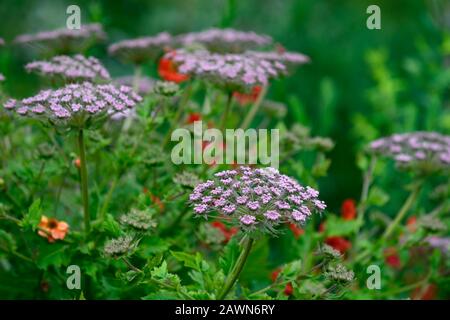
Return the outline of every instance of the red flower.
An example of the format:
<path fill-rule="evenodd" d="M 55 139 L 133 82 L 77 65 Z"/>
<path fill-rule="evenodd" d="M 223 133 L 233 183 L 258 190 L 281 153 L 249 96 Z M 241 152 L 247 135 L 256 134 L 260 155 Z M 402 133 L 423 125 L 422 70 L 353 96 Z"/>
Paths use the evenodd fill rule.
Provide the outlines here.
<path fill-rule="evenodd" d="M 279 273 L 281 272 L 281 268 L 278 268 L 274 270 L 271 274 L 271 278 L 272 282 L 275 282 L 278 277 Z"/>
<path fill-rule="evenodd" d="M 202 118 L 200 113 L 196 113 L 194 112 L 189 114 L 186 122 L 189 124 L 192 124 L 197 121 L 201 120 L 201 118 Z"/>
<path fill-rule="evenodd" d="M 347 199 L 342 203 L 341 210 L 341 215 L 344 220 L 353 220 L 356 218 L 357 212 L 355 201 L 352 199 Z"/>
<path fill-rule="evenodd" d="M 227 228 L 225 224 L 219 221 L 213 221 L 215 222 L 211 222 L 211 226 L 221 231 L 225 238 L 223 242 L 226 244 L 231 238 L 234 235 L 238 232 L 238 228 L 237 227 Z"/>
<path fill-rule="evenodd" d="M 412 233 L 416 231 L 417 229 L 417 218 L 416 216 L 412 216 L 408 218 L 406 224 L 407 229 Z"/>
<path fill-rule="evenodd" d="M 286 287 L 285 288 L 284 293 L 287 297 L 288 296 L 292 295 L 293 291 L 293 287 L 291 283 L 287 283 Z"/>
<path fill-rule="evenodd" d="M 184 74 L 178 73 L 177 67 L 171 59 L 163 58 L 161 58 L 159 62 L 158 69 L 158 73 L 160 77 L 167 81 L 178 83 L 184 82 L 185 81 L 189 79 L 189 76 Z"/>
<path fill-rule="evenodd" d="M 325 243 L 332 247 L 336 250 L 343 254 L 351 248 L 351 242 L 342 237 L 336 236 L 333 236 L 326 238 Z"/>
<path fill-rule="evenodd" d="M 287 283 L 284 290 L 284 294 L 287 296 L 288 296 L 292 295 L 293 291 L 293 287 L 291 282 Z M 278 277 L 280 272 L 281 272 L 281 268 L 276 268 L 271 274 L 271 278 L 272 282 L 274 282 L 276 281 Z"/>
<path fill-rule="evenodd" d="M 399 256 L 395 248 L 387 248 L 384 253 L 385 259 L 385 263 L 393 268 L 397 269 L 401 267 L 401 261 Z"/>
<path fill-rule="evenodd" d="M 419 287 L 414 290 L 411 294 L 411 299 L 416 300 L 432 300 L 436 299 L 437 294 L 438 290 L 437 286 L 434 284 L 428 284 L 424 287 Z"/>
<path fill-rule="evenodd" d="M 296 225 L 293 223 L 289 223 L 289 228 L 293 233 L 295 238 L 297 239 L 302 235 L 304 234 L 304 230 L 300 228 Z"/>
<path fill-rule="evenodd" d="M 249 93 L 233 92 L 233 97 L 237 100 L 239 104 L 244 105 L 255 102 L 258 98 L 261 92 L 262 88 L 261 86 L 254 86 L 251 92 Z"/>

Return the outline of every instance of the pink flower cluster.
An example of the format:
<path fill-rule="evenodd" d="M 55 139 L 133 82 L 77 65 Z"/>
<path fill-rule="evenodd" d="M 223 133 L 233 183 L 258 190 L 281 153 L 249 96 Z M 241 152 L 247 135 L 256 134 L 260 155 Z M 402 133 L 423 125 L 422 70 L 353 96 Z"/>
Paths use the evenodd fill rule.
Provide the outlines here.
<path fill-rule="evenodd" d="M 217 212 L 237 221 L 241 226 L 250 230 L 257 228 L 263 232 L 276 233 L 274 226 L 286 222 L 302 225 L 313 212 L 322 212 L 326 207 L 325 203 L 318 198 L 319 192 L 309 186 L 303 187 L 295 180 L 270 167 L 255 169 L 243 166 L 235 170 L 227 170 L 215 174 L 214 180 L 209 180 L 196 186 L 188 199 L 193 204 L 196 215 L 207 218 L 209 213 Z"/>
<path fill-rule="evenodd" d="M 110 84 L 106 84 L 96 85 L 89 82 L 85 82 L 80 84 L 70 84 L 56 90 L 42 90 L 36 95 L 19 101 L 12 99 L 8 100 L 4 105 L 5 109 L 13 111 L 19 115 L 35 118 L 59 127 L 65 127 L 83 129 L 108 117 L 123 113 L 127 110 L 133 107 L 143 99 L 140 96 L 133 92 L 131 88 L 126 86 L 116 87 Z"/>
<path fill-rule="evenodd" d="M 270 51 L 249 51 L 245 53 L 256 58 L 265 60 L 273 63 L 277 62 L 281 63 L 287 67 L 287 69 L 291 70 L 295 67 L 310 62 L 310 58 L 302 53 L 283 51 L 284 52 Z"/>
<path fill-rule="evenodd" d="M 420 132 L 397 134 L 376 140 L 370 144 L 370 150 L 375 154 L 390 157 L 394 159 L 399 167 L 404 168 L 421 168 L 432 171 L 450 167 L 450 136 L 446 136 L 435 132 Z"/>
<path fill-rule="evenodd" d="M 182 49 L 170 52 L 165 55 L 164 58 L 174 61 L 178 68 L 178 72 L 182 74 L 187 74 L 195 78 L 198 78 L 212 83 L 228 90 L 243 92 L 248 91 L 256 85 L 266 85 L 271 78 L 276 78 L 285 73 L 286 67 L 278 61 L 272 62 L 242 54 L 217 54 L 202 50 L 192 52 Z"/>
<path fill-rule="evenodd" d="M 14 41 L 15 43 L 24 44 L 29 44 L 46 49 L 50 49 L 66 53 L 79 51 L 98 41 L 106 39 L 106 33 L 104 32 L 101 24 L 88 24 L 86 25 L 82 25 L 80 29 L 71 29 L 65 28 L 49 31 L 45 31 L 34 34 L 26 34 L 18 36 Z"/>
<path fill-rule="evenodd" d="M 129 63 L 139 64 L 149 60 L 156 60 L 164 52 L 164 48 L 173 45 L 173 38 L 169 33 L 163 32 L 154 36 L 123 40 L 109 46 L 108 51 L 110 55 L 117 57 L 125 62 L 131 62 Z"/>
<path fill-rule="evenodd" d="M 272 42 L 271 37 L 264 35 L 259 35 L 253 32 L 247 32 L 231 29 L 219 29 L 213 28 L 200 32 L 196 32 L 184 34 L 177 37 L 179 44 L 180 42 L 183 46 L 195 44 L 200 44 L 210 51 L 224 53 L 237 53 L 271 44 Z"/>
<path fill-rule="evenodd" d="M 48 61 L 37 61 L 28 63 L 25 67 L 28 72 L 35 72 L 43 76 L 50 77 L 54 77 L 58 76 L 68 80 L 69 81 L 81 81 L 108 80 L 110 79 L 110 75 L 97 58 L 93 57 L 85 57 L 82 55 L 78 54 L 72 57 L 68 56 L 58 56 L 54 57 Z"/>

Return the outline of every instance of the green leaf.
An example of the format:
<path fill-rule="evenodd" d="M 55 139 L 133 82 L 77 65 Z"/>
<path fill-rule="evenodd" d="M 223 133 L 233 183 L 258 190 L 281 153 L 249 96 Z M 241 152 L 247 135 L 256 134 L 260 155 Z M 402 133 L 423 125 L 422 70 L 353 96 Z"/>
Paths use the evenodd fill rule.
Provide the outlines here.
<path fill-rule="evenodd" d="M 9 233 L 3 230 L 0 230 L 0 247 L 5 249 L 9 251 L 7 252 L 13 252 L 16 250 L 17 246 L 16 242 L 13 236 Z"/>
<path fill-rule="evenodd" d="M 368 196 L 367 203 L 369 205 L 379 206 L 380 207 L 386 204 L 389 200 L 389 195 L 380 188 L 375 186 L 371 188 L 371 189 Z"/>
<path fill-rule="evenodd" d="M 47 244 L 40 247 L 39 253 L 37 261 L 37 266 L 42 269 L 46 269 L 50 266 L 61 267 L 69 264 L 70 260 L 70 251 L 68 250 L 69 246 L 68 245 L 55 243 L 56 244 Z"/>
<path fill-rule="evenodd" d="M 21 226 L 25 228 L 32 228 L 33 231 L 36 230 L 39 223 L 42 215 L 41 204 L 41 200 L 37 198 L 31 205 L 28 210 L 28 211 L 24 216 L 21 222 Z"/>
<path fill-rule="evenodd" d="M 300 260 L 295 260 L 285 265 L 282 269 L 280 276 L 287 280 L 291 279 L 294 280 L 300 273 L 301 275 L 302 267 L 302 261 Z"/>
<path fill-rule="evenodd" d="M 223 270 L 224 274 L 229 274 L 235 263 L 238 257 L 240 252 L 239 248 L 239 244 L 235 238 L 231 238 L 230 240 L 224 248 L 223 253 L 223 254 L 219 259 L 219 265 L 222 270 Z"/>
<path fill-rule="evenodd" d="M 351 221 L 341 219 L 341 218 L 335 215 L 329 215 L 329 216 L 326 223 L 326 234 L 332 236 L 347 236 L 352 234 L 357 231 L 361 223 L 360 221 L 356 220 L 349 220 Z"/>
<path fill-rule="evenodd" d="M 203 259 L 202 258 L 201 254 L 197 252 L 196 255 L 183 252 L 177 252 L 171 251 L 172 256 L 179 261 L 184 263 L 184 266 L 191 268 L 198 271 L 201 271 L 201 263 Z"/>

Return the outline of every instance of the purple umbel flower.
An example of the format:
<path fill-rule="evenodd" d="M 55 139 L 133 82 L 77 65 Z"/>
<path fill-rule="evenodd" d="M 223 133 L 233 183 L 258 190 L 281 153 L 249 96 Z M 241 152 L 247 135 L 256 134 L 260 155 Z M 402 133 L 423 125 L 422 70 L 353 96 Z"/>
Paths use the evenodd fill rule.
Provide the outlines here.
<path fill-rule="evenodd" d="M 3 76 L 4 75 L 0 73 L 0 82 L 4 81 L 5 79 L 5 77 Z"/>
<path fill-rule="evenodd" d="M 37 61 L 29 63 L 25 67 L 28 72 L 35 72 L 45 77 L 59 77 L 63 78 L 69 82 L 96 81 L 97 80 L 109 80 L 110 76 L 108 72 L 96 57 L 85 57 L 82 55 L 78 54 L 72 57 L 68 56 L 56 56 L 47 61 Z"/>
<path fill-rule="evenodd" d="M 377 155 L 389 157 L 394 159 L 400 168 L 423 171 L 424 172 L 433 172 L 438 170 L 450 168 L 450 136 L 443 135 L 435 132 L 419 132 L 400 134 L 395 134 L 391 136 L 379 139 L 372 142 L 369 147 L 371 152 Z"/>
<path fill-rule="evenodd" d="M 198 215 L 206 218 L 214 212 L 224 215 L 239 223 L 243 227 L 252 230 L 256 228 L 264 232 L 274 233 L 276 225 L 286 222 L 295 223 L 301 226 L 313 213 L 323 211 L 326 207 L 324 203 L 318 199 L 319 193 L 311 187 L 304 187 L 290 177 L 281 174 L 275 169 L 270 167 L 257 169 L 246 167 L 240 167 L 239 169 L 222 171 L 216 174 L 214 179 L 197 185 L 188 199 L 194 207 L 194 212 Z"/>
<path fill-rule="evenodd" d="M 286 69 L 284 65 L 278 62 L 274 63 L 261 59 L 242 54 L 217 54 L 202 50 L 192 52 L 182 49 L 170 52 L 165 55 L 164 58 L 171 60 L 176 64 L 179 72 L 212 83 L 230 91 L 235 91 L 244 92 L 248 91 L 256 85 L 262 86 L 268 84 L 269 79 L 279 77 L 284 74 Z"/>
<path fill-rule="evenodd" d="M 144 96 L 152 92 L 155 85 L 156 80 L 146 76 L 142 76 L 138 79 L 137 88 L 137 93 Z M 118 85 L 124 85 L 132 87 L 134 83 L 133 83 L 136 79 L 132 76 L 122 76 L 124 77 L 115 78 L 112 82 Z"/>
<path fill-rule="evenodd" d="M 279 52 L 275 51 L 266 52 L 260 51 L 249 51 L 245 53 L 250 56 L 268 61 L 275 64 L 280 62 L 284 66 L 289 70 L 293 69 L 297 66 L 310 62 L 310 58 L 303 54 L 295 52 L 291 52 L 283 51 Z"/>
<path fill-rule="evenodd" d="M 15 43 L 31 45 L 40 49 L 49 51 L 55 54 L 68 54 L 81 52 L 97 42 L 105 39 L 106 35 L 102 28 L 102 24 L 88 24 L 86 25 L 82 25 L 80 29 L 71 29 L 65 28 L 49 31 L 45 31 L 34 34 L 26 34 L 18 36 L 14 41 Z"/>
<path fill-rule="evenodd" d="M 110 45 L 108 49 L 109 54 L 125 62 L 136 64 L 140 64 L 146 61 L 150 60 L 154 61 L 162 55 L 166 47 L 171 47 L 173 43 L 173 38 L 169 33 L 163 32 L 155 36 L 124 40 Z"/>
<path fill-rule="evenodd" d="M 200 44 L 210 51 L 222 53 L 239 53 L 250 49 L 254 49 L 271 44 L 273 39 L 266 35 L 260 35 L 253 32 L 248 32 L 231 29 L 217 29 L 213 28 L 208 30 L 184 34 L 177 37 L 178 42 L 184 46 L 188 46 L 194 44 Z"/>
<path fill-rule="evenodd" d="M 133 107 L 143 99 L 140 96 L 133 92 L 131 88 L 126 86 L 116 87 L 111 84 L 104 84 L 96 85 L 89 82 L 85 82 L 80 84 L 70 84 L 56 90 L 42 90 L 37 95 L 17 101 L 13 99 L 8 100 L 4 105 L 4 109 L 14 111 L 20 115 L 36 118 L 52 125 L 59 127 L 83 129 L 96 124 L 105 119 L 125 112 Z"/>

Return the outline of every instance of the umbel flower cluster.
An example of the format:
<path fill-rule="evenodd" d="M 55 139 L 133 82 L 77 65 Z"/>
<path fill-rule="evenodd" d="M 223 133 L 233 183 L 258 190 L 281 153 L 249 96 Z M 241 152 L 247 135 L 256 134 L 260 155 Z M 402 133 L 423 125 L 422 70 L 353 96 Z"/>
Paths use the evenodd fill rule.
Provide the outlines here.
<path fill-rule="evenodd" d="M 156 60 L 164 52 L 164 48 L 172 45 L 173 39 L 169 33 L 163 32 L 155 36 L 124 40 L 113 44 L 109 46 L 108 51 L 111 56 L 114 56 L 125 62 L 140 64 L 149 60 Z"/>
<path fill-rule="evenodd" d="M 22 44 L 28 44 L 40 48 L 54 50 L 59 53 L 70 53 L 82 51 L 91 45 L 106 38 L 106 33 L 104 32 L 101 24 L 88 24 L 83 26 L 79 29 L 71 29 L 65 28 L 49 31 L 44 31 L 34 34 L 26 34 L 18 36 L 14 41 L 15 43 Z"/>
<path fill-rule="evenodd" d="M 202 50 L 191 52 L 181 48 L 180 50 L 169 52 L 163 57 L 174 62 L 178 68 L 178 72 L 207 81 L 229 90 L 236 91 L 247 91 L 257 85 L 266 85 L 270 78 L 277 78 L 286 71 L 286 67 L 278 61 L 272 62 L 265 60 L 242 54 L 217 54 Z"/>
<path fill-rule="evenodd" d="M 272 44 L 272 38 L 265 35 L 259 35 L 253 32 L 248 32 L 231 29 L 219 29 L 213 28 L 200 32 L 196 32 L 184 34 L 178 37 L 178 42 L 184 46 L 188 46 L 194 44 L 200 44 L 210 51 L 222 53 L 238 53 Z"/>
<path fill-rule="evenodd" d="M 110 80 L 110 76 L 108 72 L 96 57 L 85 57 L 82 55 L 78 54 L 72 57 L 70 56 L 56 56 L 47 61 L 37 61 L 28 63 L 25 67 L 28 72 L 34 72 L 40 74 L 41 76 L 53 78 L 60 77 L 68 81 L 74 82 L 87 81 Z"/>
<path fill-rule="evenodd" d="M 209 180 L 196 186 L 188 199 L 194 207 L 195 214 L 207 218 L 211 212 L 217 212 L 238 223 L 246 230 L 253 230 L 258 229 L 272 234 L 276 233 L 275 227 L 281 223 L 293 223 L 301 226 L 314 212 L 322 212 L 326 207 L 325 203 L 318 198 L 319 192 L 309 186 L 304 187 L 291 178 L 270 167 L 257 169 L 246 167 L 241 167 L 236 170 L 227 170 L 215 174 L 214 180 Z"/>
<path fill-rule="evenodd" d="M 405 169 L 417 169 L 427 171 L 434 171 L 450 167 L 450 136 L 446 136 L 435 132 L 422 132 L 418 132 L 399 134 L 395 134 L 391 136 L 383 138 L 373 141 L 370 145 L 370 150 L 375 154 L 393 158 L 398 166 Z"/>
<path fill-rule="evenodd" d="M 143 99 L 140 96 L 133 92 L 131 88 L 126 86 L 116 87 L 111 84 L 106 84 L 96 85 L 89 82 L 84 82 L 80 84 L 69 84 L 57 90 L 42 90 L 36 95 L 19 101 L 11 99 L 5 103 L 4 108 L 15 112 L 20 115 L 35 118 L 58 127 L 83 129 L 87 128 L 100 122 L 108 117 L 123 113 L 133 107 Z"/>
<path fill-rule="evenodd" d="M 310 62 L 310 58 L 303 54 L 295 52 L 281 51 L 280 52 L 276 51 L 249 51 L 245 53 L 256 58 L 265 60 L 273 63 L 278 62 L 283 64 L 289 71 L 300 65 Z"/>

